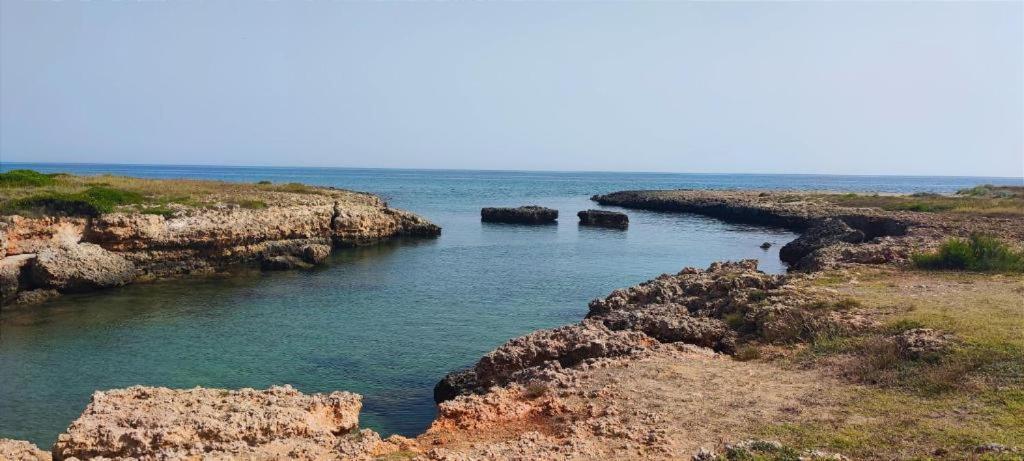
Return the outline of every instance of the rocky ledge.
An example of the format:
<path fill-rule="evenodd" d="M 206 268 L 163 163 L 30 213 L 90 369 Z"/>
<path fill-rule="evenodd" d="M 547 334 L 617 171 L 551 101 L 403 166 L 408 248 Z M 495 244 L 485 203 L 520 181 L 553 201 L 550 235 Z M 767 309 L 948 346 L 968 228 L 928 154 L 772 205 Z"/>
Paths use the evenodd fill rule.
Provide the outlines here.
<path fill-rule="evenodd" d="M 514 383 L 525 385 L 541 376 L 557 375 L 561 370 L 602 358 L 628 356 L 663 343 L 684 343 L 728 354 L 736 351 L 738 343 L 753 340 L 784 344 L 808 340 L 811 333 L 825 329 L 858 329 L 856 318 L 846 318 L 838 313 L 822 316 L 816 310 L 837 301 L 822 293 L 801 289 L 789 284 L 787 276 L 766 274 L 757 270 L 756 259 L 737 262 L 714 263 L 706 270 L 687 268 L 675 275 L 665 275 L 633 287 L 615 291 L 606 298 L 591 301 L 586 319 L 578 323 L 549 330 L 540 330 L 509 341 L 481 358 L 472 368 L 449 374 L 434 387 L 435 402 L 443 402 L 461 395 L 482 394 L 495 386 L 504 386 Z"/>
<path fill-rule="evenodd" d="M 191 459 L 271 459 L 336 460 L 371 459 L 400 451 L 408 444 L 407 439 L 395 436 L 385 440 L 371 430 L 359 430 L 358 419 L 362 404 L 360 395 L 345 392 L 305 395 L 288 386 L 277 386 L 264 390 L 245 389 L 231 390 L 197 388 L 184 390 L 136 386 L 125 389 L 96 392 L 82 414 L 57 440 L 49 454 L 26 442 L 0 440 L 0 453 L 13 460 L 47 460 L 74 460 L 101 459 L 126 460 Z"/>
<path fill-rule="evenodd" d="M 577 213 L 580 225 L 612 228 L 621 229 L 626 229 L 629 224 L 628 216 L 624 213 L 604 210 L 584 210 Z"/>
<path fill-rule="evenodd" d="M 779 257 L 796 270 L 824 270 L 851 263 L 868 264 L 903 263 L 915 252 L 932 249 L 951 237 L 966 237 L 975 233 L 989 234 L 1010 241 L 1024 241 L 1024 214 L 940 213 L 909 211 L 891 211 L 875 207 L 843 205 L 842 200 L 852 196 L 823 193 L 692 190 L 652 190 L 648 191 L 625 191 L 593 196 L 592 200 L 603 205 L 618 206 L 626 208 L 699 214 L 733 222 L 786 228 L 800 233 L 800 237 L 781 248 Z M 911 204 L 911 196 L 902 196 Z"/>
<path fill-rule="evenodd" d="M 44 300 L 61 293 L 89 291 L 172 276 L 218 272 L 237 264 L 258 263 L 267 269 L 286 269 L 321 264 L 335 247 L 363 245 L 403 236 L 430 237 L 440 235 L 439 227 L 412 213 L 391 208 L 376 196 L 334 189 L 306 187 L 303 192 L 259 191 L 262 207 L 254 209 L 228 205 L 214 205 L 203 207 L 180 207 L 171 214 L 146 214 L 144 210 L 122 209 L 94 215 L 38 215 L 33 217 L 14 214 L 0 216 L 0 293 L 4 304 Z"/>
<path fill-rule="evenodd" d="M 513 208 L 501 208 L 487 207 L 481 209 L 481 221 L 486 222 L 521 224 L 547 224 L 554 223 L 558 218 L 558 211 L 550 208 L 530 205 Z"/>

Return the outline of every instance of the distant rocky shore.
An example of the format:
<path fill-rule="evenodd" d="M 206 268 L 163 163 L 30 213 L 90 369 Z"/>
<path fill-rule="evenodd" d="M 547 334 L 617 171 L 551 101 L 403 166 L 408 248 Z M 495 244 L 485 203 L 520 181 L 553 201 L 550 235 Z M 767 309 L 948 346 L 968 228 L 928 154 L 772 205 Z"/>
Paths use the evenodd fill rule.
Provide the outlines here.
<path fill-rule="evenodd" d="M 362 245 L 399 237 L 433 237 L 440 234 L 439 227 L 412 213 L 391 208 L 376 196 L 342 190 L 304 186 L 281 190 L 234 185 L 233 195 L 221 197 L 211 193 L 203 197 L 210 201 L 200 206 L 174 206 L 164 213 L 150 213 L 146 208 L 118 207 L 107 212 L 79 215 L 45 208 L 25 214 L 9 213 L 0 216 L 0 293 L 4 304 L 34 302 L 65 293 L 89 291 L 167 277 L 218 272 L 237 264 L 256 263 L 267 269 L 285 269 L 322 264 L 335 247 Z M 161 180 L 131 180 L 134 187 L 161 188 Z M 240 206 L 219 200 L 237 200 L 240 194 L 251 204 L 258 198 L 258 206 Z M 179 180 L 165 186 L 171 188 L 193 187 L 186 181 Z"/>
<path fill-rule="evenodd" d="M 966 237 L 972 234 L 981 233 L 1013 241 L 1024 240 L 1020 214 L 1000 212 L 987 213 L 983 208 L 976 212 L 944 213 L 909 211 L 922 203 L 931 203 L 908 196 L 881 197 L 877 201 L 906 209 L 888 210 L 872 206 L 856 206 L 861 204 L 850 199 L 861 197 L 841 194 L 766 191 L 650 190 L 646 191 L 625 191 L 593 196 L 592 200 L 602 205 L 646 210 L 691 213 L 714 217 L 728 222 L 780 227 L 800 233 L 800 237 L 781 248 L 780 258 L 796 270 L 820 270 L 838 267 L 846 263 L 881 264 L 906 262 L 913 251 L 924 251 L 934 248 L 950 237 Z M 927 196 L 927 200 L 941 204 L 965 202 L 966 198 Z M 870 204 L 871 195 L 862 201 Z M 1011 202 L 1011 206 L 1021 206 L 1016 202 Z"/>

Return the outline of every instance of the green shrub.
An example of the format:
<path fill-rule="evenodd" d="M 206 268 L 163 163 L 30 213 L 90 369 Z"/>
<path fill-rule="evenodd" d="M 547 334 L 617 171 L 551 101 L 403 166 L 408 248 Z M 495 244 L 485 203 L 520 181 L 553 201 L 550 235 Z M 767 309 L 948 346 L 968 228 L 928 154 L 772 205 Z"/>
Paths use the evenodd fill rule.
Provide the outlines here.
<path fill-rule="evenodd" d="M 237 205 L 242 208 L 247 209 L 263 209 L 267 208 L 267 204 L 265 202 L 258 200 L 242 200 L 237 202 Z"/>
<path fill-rule="evenodd" d="M 23 169 L 15 169 L 0 174 L 0 187 L 17 187 L 46 186 L 56 184 L 55 174 L 43 174 L 33 170 Z"/>
<path fill-rule="evenodd" d="M 913 254 L 912 259 L 915 266 L 919 268 L 933 270 L 966 270 L 984 272 L 1024 272 L 1024 253 L 1013 250 L 1004 243 L 995 238 L 976 234 L 967 239 L 953 238 L 943 244 L 936 252 Z"/>
<path fill-rule="evenodd" d="M 268 180 L 261 180 L 256 183 L 259 185 L 268 185 L 272 184 L 272 182 Z"/>
<path fill-rule="evenodd" d="M 139 193 L 106 187 L 95 186 L 78 193 L 47 192 L 15 200 L 3 206 L 3 213 L 48 214 L 68 215 L 77 216 L 95 216 L 113 211 L 116 206 L 143 203 L 145 198 Z"/>

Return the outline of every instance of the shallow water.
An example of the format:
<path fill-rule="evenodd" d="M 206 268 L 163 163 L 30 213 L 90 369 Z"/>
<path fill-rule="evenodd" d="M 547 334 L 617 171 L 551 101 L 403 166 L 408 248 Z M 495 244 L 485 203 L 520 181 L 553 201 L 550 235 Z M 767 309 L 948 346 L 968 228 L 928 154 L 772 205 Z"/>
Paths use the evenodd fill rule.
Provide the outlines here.
<path fill-rule="evenodd" d="M 29 167 L 40 170 L 85 173 L 110 172 L 137 176 L 215 178 L 239 181 L 298 181 L 381 193 L 394 206 L 418 212 L 445 228 L 439 239 L 404 241 L 335 252 L 327 266 L 307 271 L 263 273 L 243 268 L 226 277 L 192 278 L 131 286 L 92 294 L 69 296 L 39 307 L 0 312 L 0 437 L 27 439 L 46 447 L 83 410 L 92 391 L 138 384 L 178 387 L 265 387 L 286 382 L 307 393 L 344 389 L 365 395 L 362 425 L 387 433 L 416 434 L 425 428 L 436 413 L 431 396 L 433 384 L 449 371 L 466 366 L 507 339 L 537 329 L 578 321 L 586 312 L 586 301 L 664 273 L 723 259 L 759 258 L 765 271 L 783 271 L 776 250 L 795 236 L 783 230 L 731 225 L 704 217 L 626 210 L 631 219 L 629 231 L 577 227 L 575 211 L 596 207 L 589 195 L 625 189 L 718 187 L 947 192 L 982 182 L 1013 183 L 1013 179 L 567 173 L 58 165 L 4 165 L 3 169 Z M 562 216 L 559 225 L 531 227 L 479 223 L 480 206 L 528 204 L 558 208 Z M 765 241 L 777 243 L 767 252 L 758 247 Z"/>

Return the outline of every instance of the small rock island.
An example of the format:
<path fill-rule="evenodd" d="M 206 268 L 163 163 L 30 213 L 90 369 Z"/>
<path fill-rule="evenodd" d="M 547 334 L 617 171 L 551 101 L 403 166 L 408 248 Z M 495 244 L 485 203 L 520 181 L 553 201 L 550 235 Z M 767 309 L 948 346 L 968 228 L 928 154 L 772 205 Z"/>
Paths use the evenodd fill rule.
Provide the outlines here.
<path fill-rule="evenodd" d="M 592 210 L 584 210 L 577 213 L 580 225 L 602 227 L 620 229 L 624 229 L 628 228 L 629 222 L 628 217 L 625 213 L 603 210 Z"/>
<path fill-rule="evenodd" d="M 533 205 L 511 208 L 504 208 L 486 207 L 481 209 L 481 222 L 523 224 L 550 224 L 556 222 L 558 218 L 558 210 Z"/>

